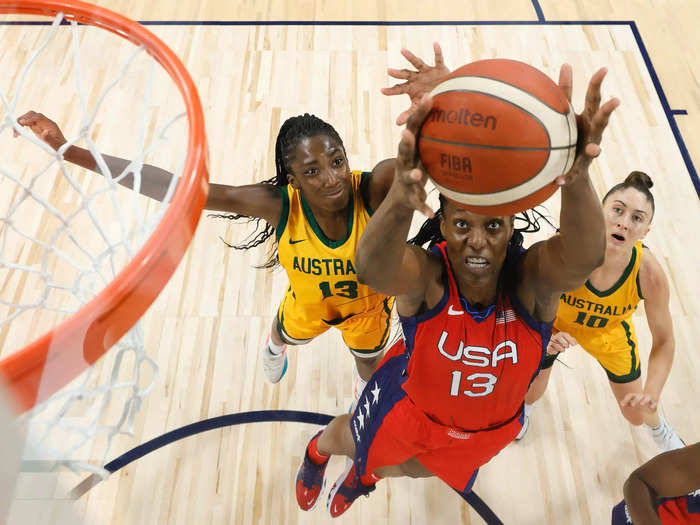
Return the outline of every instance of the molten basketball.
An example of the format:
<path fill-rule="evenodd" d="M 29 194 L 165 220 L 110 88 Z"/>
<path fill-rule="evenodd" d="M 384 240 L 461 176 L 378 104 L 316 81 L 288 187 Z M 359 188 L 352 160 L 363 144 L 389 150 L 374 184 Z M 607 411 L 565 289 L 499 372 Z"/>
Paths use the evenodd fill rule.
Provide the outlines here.
<path fill-rule="evenodd" d="M 493 59 L 474 62 L 458 68 L 432 91 L 433 107 L 419 133 L 418 146 L 420 157 L 432 181 L 444 196 L 459 206 L 481 214 L 510 215 L 533 207 L 550 197 L 557 189 L 554 179 L 570 170 L 576 153 L 577 130 L 575 115 L 564 93 L 546 74 L 527 64 L 515 60 Z"/>

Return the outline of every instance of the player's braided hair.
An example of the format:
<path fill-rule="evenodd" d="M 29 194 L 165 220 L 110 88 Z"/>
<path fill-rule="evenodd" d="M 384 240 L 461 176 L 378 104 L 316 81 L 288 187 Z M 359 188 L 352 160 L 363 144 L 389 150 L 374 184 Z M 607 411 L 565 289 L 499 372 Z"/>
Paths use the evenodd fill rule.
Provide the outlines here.
<path fill-rule="evenodd" d="M 327 135 L 337 142 L 344 149 L 343 142 L 336 130 L 331 125 L 314 115 L 306 113 L 305 114 L 289 118 L 282 125 L 276 139 L 275 152 L 275 162 L 276 172 L 275 176 L 261 183 L 283 187 L 288 185 L 287 174 L 291 171 L 290 164 L 292 158 L 292 152 L 301 140 L 320 135 Z M 238 250 L 246 250 L 258 246 L 274 235 L 275 225 L 270 225 L 262 219 L 239 214 L 209 214 L 208 217 L 254 222 L 256 226 L 254 231 L 241 244 L 233 245 L 228 243 L 222 238 L 223 242 L 229 247 Z M 272 268 L 278 264 L 277 248 L 276 241 L 272 248 L 270 257 L 267 262 L 258 268 Z"/>
<path fill-rule="evenodd" d="M 515 284 L 515 278 L 517 274 L 515 266 L 517 264 L 524 240 L 523 233 L 532 233 L 541 230 L 540 221 L 544 221 L 554 229 L 558 231 L 546 215 L 537 209 L 531 209 L 514 215 L 515 222 L 525 223 L 520 227 L 516 226 L 508 245 L 506 258 L 500 276 L 508 280 L 503 283 L 505 289 L 512 289 L 511 286 Z M 440 205 L 433 218 L 427 219 L 413 238 L 409 239 L 407 243 L 422 247 L 429 242 L 428 248 L 444 240 L 440 227 L 440 222 L 444 212 L 446 200 L 441 193 L 439 197 Z"/>
<path fill-rule="evenodd" d="M 611 194 L 624 189 L 631 187 L 639 191 L 644 194 L 647 200 L 651 204 L 652 210 L 652 219 L 655 211 L 655 207 L 654 198 L 650 190 L 653 186 L 653 182 L 648 174 L 640 171 L 632 171 L 625 179 L 624 181 L 613 186 L 606 194 L 602 201 L 604 204 Z"/>

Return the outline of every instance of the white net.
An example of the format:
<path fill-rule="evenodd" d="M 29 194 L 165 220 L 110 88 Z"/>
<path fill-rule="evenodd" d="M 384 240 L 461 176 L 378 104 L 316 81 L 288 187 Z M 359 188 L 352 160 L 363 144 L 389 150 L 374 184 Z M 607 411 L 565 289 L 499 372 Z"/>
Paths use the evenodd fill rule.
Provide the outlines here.
<path fill-rule="evenodd" d="M 66 25 L 59 14 L 50 25 L 27 27 L 2 26 L 0 34 L 2 80 L 0 84 L 0 141 L 3 153 L 0 169 L 0 358 L 30 343 L 95 297 L 126 265 L 158 224 L 176 187 L 187 152 L 188 125 L 181 96 L 165 71 L 140 47 L 106 31 L 90 26 Z M 24 457 L 28 465 L 61 463 L 101 474 L 115 437 L 131 433 L 134 417 L 155 380 L 158 365 L 145 353 L 143 328 L 138 323 L 94 366 L 26 416 L 28 442 Z M 52 117 L 66 134 L 67 142 L 55 150 L 30 130 L 17 124 L 18 117 L 30 109 Z M 142 168 L 148 162 L 175 174 L 170 180 L 162 202 L 141 196 Z M 91 152 L 101 176 L 66 162 L 63 156 L 76 144 Z M 125 167 L 100 151 L 109 151 L 129 160 Z"/>

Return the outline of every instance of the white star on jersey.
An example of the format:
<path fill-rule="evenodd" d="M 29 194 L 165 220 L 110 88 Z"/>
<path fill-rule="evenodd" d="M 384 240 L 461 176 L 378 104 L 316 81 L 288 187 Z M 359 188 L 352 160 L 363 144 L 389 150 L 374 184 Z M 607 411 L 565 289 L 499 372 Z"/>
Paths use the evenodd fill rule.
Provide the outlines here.
<path fill-rule="evenodd" d="M 359 426 L 361 430 L 364 426 L 364 415 L 363 415 L 361 410 L 360 409 L 357 413 L 357 418 L 359 422 Z"/>
<path fill-rule="evenodd" d="M 379 385 L 375 383 L 374 389 L 370 391 L 372 392 L 373 398 L 372 404 L 378 403 L 379 397 L 379 393 L 381 389 L 377 386 Z"/>
<path fill-rule="evenodd" d="M 366 399 L 365 402 L 365 404 L 363 405 L 365 409 L 365 415 L 368 419 L 370 416 L 370 404 L 368 399 Z"/>

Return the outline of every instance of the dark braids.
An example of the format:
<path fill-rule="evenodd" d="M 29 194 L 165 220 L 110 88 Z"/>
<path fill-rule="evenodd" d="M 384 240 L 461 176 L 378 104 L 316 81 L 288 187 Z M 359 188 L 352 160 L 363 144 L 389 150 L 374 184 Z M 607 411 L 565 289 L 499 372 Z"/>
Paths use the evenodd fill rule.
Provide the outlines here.
<path fill-rule="evenodd" d="M 290 154 L 302 139 L 323 135 L 328 136 L 338 143 L 344 151 L 343 142 L 336 130 L 332 126 L 316 116 L 306 113 L 305 114 L 289 118 L 282 125 L 276 139 L 275 150 L 275 163 L 276 173 L 274 177 L 260 182 L 262 183 L 283 187 L 288 185 L 287 174 L 291 171 L 290 164 L 293 158 Z M 271 225 L 262 219 L 239 214 L 208 214 L 208 217 L 235 220 L 243 220 L 247 223 L 255 222 L 255 229 L 241 244 L 233 245 L 220 238 L 228 247 L 238 250 L 246 250 L 257 246 L 263 243 L 275 233 L 275 225 Z M 257 268 L 271 268 L 278 265 L 276 241 L 272 248 L 269 259 Z"/>
<path fill-rule="evenodd" d="M 504 285 L 505 289 L 511 289 L 515 282 L 516 269 L 514 265 L 517 264 L 524 240 L 523 233 L 533 233 L 541 230 L 540 221 L 544 221 L 557 231 L 558 230 L 546 215 L 537 209 L 530 209 L 515 215 L 513 221 L 524 223 L 523 227 L 515 227 L 514 232 L 508 244 L 506 259 L 500 276 L 505 280 Z M 423 246 L 429 242 L 428 248 L 445 240 L 440 229 L 440 224 L 444 211 L 446 200 L 441 193 L 439 197 L 440 205 L 433 218 L 428 219 L 424 222 L 416 235 L 406 242 L 418 246 Z"/>

